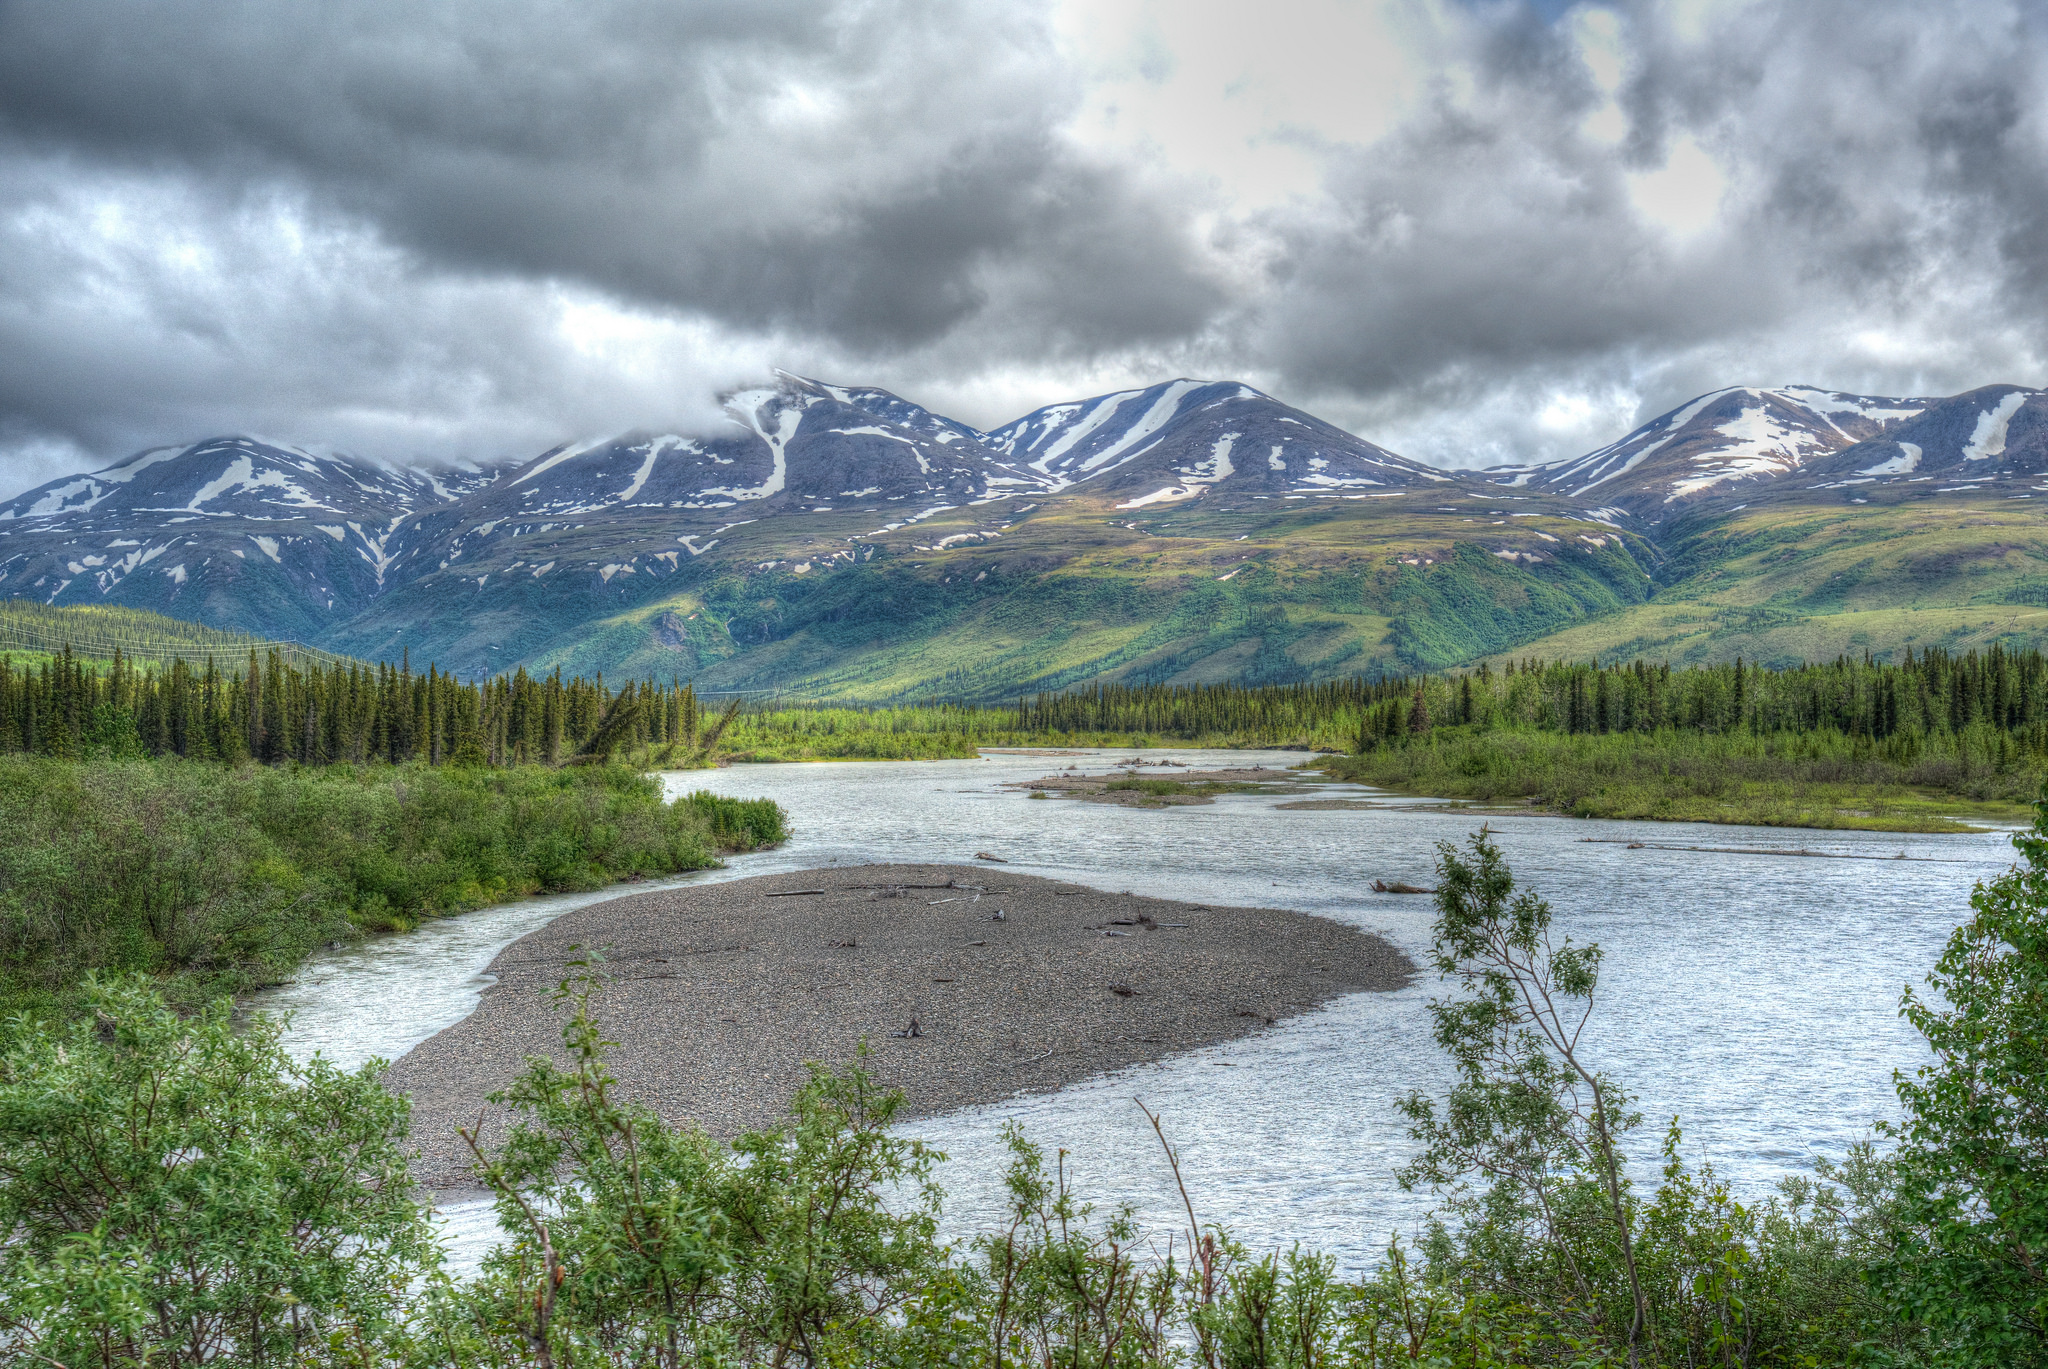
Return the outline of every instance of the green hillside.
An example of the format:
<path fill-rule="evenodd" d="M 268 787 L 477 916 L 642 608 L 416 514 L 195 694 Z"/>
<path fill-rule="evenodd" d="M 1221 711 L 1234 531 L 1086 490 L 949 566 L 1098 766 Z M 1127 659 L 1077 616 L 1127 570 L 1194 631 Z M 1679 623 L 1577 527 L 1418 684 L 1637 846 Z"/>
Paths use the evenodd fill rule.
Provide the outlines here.
<path fill-rule="evenodd" d="M 1866 654 L 1893 660 L 1907 648 L 2026 647 L 2048 640 L 2048 524 L 2030 501 L 1960 495 L 1892 503 L 1777 503 L 1689 521 L 1649 539 L 1526 501 L 1459 492 L 1417 491 L 1374 498 L 1177 506 L 1135 513 L 1078 494 L 942 510 L 878 534 L 873 513 L 825 513 L 733 525 L 706 556 L 679 556 L 670 519 L 657 509 L 550 536 L 544 552 L 518 536 L 399 590 L 306 647 L 283 645 L 305 663 L 347 658 L 452 663 L 464 676 L 512 670 L 692 681 L 702 690 L 776 691 L 822 701 L 997 700 L 1089 682 L 1258 684 L 1439 671 L 1513 657 L 1784 663 Z M 0 600 L 0 651 L 30 655 L 69 643 L 90 656 L 239 656 L 274 643 L 124 608 L 64 608 Z M 542 580 L 521 567 L 573 558 L 632 569 Z"/>
<path fill-rule="evenodd" d="M 2048 641 L 2048 519 L 2029 502 L 1960 500 L 1881 506 L 1781 506 L 1745 511 L 1691 528 L 1672 541 L 1660 584 L 1648 601 L 1528 641 L 1513 654 L 1572 659 L 1658 658 L 1684 664 L 1723 663 L 1737 657 L 1775 666 L 1869 652 L 1883 660 L 1933 646 L 1956 652 L 1999 644 L 2011 649 Z"/>
<path fill-rule="evenodd" d="M 144 610 L 115 606 L 52 606 L 25 599 L 0 599 L 0 654 L 12 657 L 16 664 L 32 664 L 69 646 L 76 655 L 98 662 L 119 654 L 138 662 L 200 661 L 212 655 L 224 662 L 245 658 L 249 653 L 277 651 L 286 664 L 304 667 L 346 662 L 346 658 L 295 642 L 282 642 L 169 617 Z"/>
<path fill-rule="evenodd" d="M 872 540 L 873 552 L 849 557 L 845 530 L 820 517 L 794 536 L 781 524 L 737 529 L 721 553 L 610 604 L 525 583 L 495 594 L 430 578 L 405 609 L 342 636 L 350 651 L 388 658 L 403 643 L 418 657 L 520 661 L 532 669 L 692 678 L 703 689 L 783 689 L 815 699 L 1000 698 L 1092 680 L 1181 683 L 1310 681 L 1354 674 L 1441 669 L 1634 606 L 1648 592 L 1656 550 L 1597 524 L 1548 515 L 1491 519 L 1486 508 L 1412 508 L 1409 498 L 1130 515 L 1098 500 L 1050 499 L 992 529 L 986 510 L 957 510 Z"/>

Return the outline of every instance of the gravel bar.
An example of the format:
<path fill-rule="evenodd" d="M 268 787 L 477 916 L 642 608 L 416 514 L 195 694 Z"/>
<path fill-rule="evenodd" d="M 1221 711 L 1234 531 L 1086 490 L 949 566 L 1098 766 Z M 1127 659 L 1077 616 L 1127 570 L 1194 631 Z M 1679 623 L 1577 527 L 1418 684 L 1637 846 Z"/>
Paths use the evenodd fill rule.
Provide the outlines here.
<path fill-rule="evenodd" d="M 422 1043 L 392 1065 L 387 1082 L 412 1096 L 422 1180 L 442 1189 L 470 1187 L 467 1153 L 454 1130 L 484 1117 L 486 1138 L 502 1134 L 503 1120 L 484 1100 L 538 1054 L 560 1059 L 560 1009 L 549 999 L 579 947 L 602 951 L 604 984 L 592 1001 L 623 1088 L 673 1121 L 691 1121 L 722 1138 L 767 1125 L 784 1112 L 810 1061 L 847 1062 L 866 1041 L 873 1077 L 906 1096 L 905 1116 L 932 1115 L 1025 1092 L 1054 1090 L 1090 1076 L 1246 1034 L 1350 992 L 1399 988 L 1415 967 L 1388 941 L 1333 921 L 1290 911 L 1196 905 L 1027 876 L 990 864 L 842 866 L 622 897 L 574 911 L 507 947 L 488 967 L 497 980 L 470 1016 Z"/>

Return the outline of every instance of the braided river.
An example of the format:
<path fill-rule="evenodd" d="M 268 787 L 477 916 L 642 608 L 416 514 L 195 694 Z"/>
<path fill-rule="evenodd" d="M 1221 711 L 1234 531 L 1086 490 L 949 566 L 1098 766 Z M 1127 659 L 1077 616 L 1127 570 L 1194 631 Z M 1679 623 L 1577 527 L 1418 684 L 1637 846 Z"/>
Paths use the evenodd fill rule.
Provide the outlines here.
<path fill-rule="evenodd" d="M 1098 774 L 1133 752 L 747 767 L 663 775 L 667 789 L 776 799 L 789 813 L 789 843 L 667 885 L 868 862 L 969 862 L 988 851 L 1023 873 L 1201 903 L 1283 906 L 1379 932 L 1423 965 L 1430 945 L 1431 899 L 1371 892 L 1374 879 L 1430 885 L 1437 842 L 1462 842 L 1485 820 L 1520 882 L 1553 904 L 1556 931 L 1606 952 L 1588 1052 L 1635 1095 L 1646 1122 L 1630 1147 L 1640 1175 L 1654 1176 L 1664 1124 L 1681 1117 L 1687 1158 L 1708 1160 L 1748 1198 L 1850 1146 L 1896 1110 L 1892 1073 L 1920 1065 L 1925 1047 L 1897 1010 L 1902 988 L 1920 982 L 1967 911 L 1972 884 L 2003 872 L 2015 858 L 2005 832 L 1914 835 L 1595 821 L 1465 812 L 1340 786 L 1319 786 L 1316 796 L 1376 800 L 1373 809 L 1287 810 L 1301 795 L 1223 794 L 1212 805 L 1143 810 L 1066 800 L 1036 801 L 1005 785 L 1073 765 Z M 942 1151 L 948 1228 L 962 1235 L 992 1223 L 1002 1208 L 1003 1123 L 1014 1120 L 1048 1152 L 1063 1148 L 1081 1194 L 1174 1227 L 1185 1223 L 1172 1173 L 1136 1100 L 1161 1114 L 1199 1220 L 1220 1223 L 1255 1250 L 1302 1241 L 1353 1269 L 1373 1261 L 1394 1233 L 1412 1233 L 1431 1205 L 1427 1194 L 1403 1194 L 1393 1176 L 1411 1150 L 1395 1100 L 1447 1086 L 1448 1064 L 1430 1037 L 1427 1003 L 1439 986 L 1426 969 L 1399 992 L 1354 994 L 1240 1040 L 1067 1087 L 904 1125 Z M 658 887 L 644 884 L 504 905 L 323 954 L 252 1006 L 295 1014 L 287 1046 L 346 1064 L 395 1056 L 471 1011 L 496 951 L 575 906 Z M 466 1265 L 494 1235 L 485 1204 L 453 1200 L 444 1209 L 453 1262 Z M 1136 754 L 1203 767 L 1298 764 L 1295 753 L 1164 749 Z"/>

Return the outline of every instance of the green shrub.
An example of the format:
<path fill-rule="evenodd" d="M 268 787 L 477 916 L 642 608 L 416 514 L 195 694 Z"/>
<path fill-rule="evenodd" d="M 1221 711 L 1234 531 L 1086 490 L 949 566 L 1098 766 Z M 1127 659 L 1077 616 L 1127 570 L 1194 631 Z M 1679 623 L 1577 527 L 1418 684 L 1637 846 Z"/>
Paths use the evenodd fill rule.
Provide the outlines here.
<path fill-rule="evenodd" d="M 1132 777 L 1109 781 L 1104 789 L 1111 791 L 1134 791 L 1153 796 L 1162 796 L 1184 794 L 1196 792 L 1187 785 L 1178 781 Z"/>
<path fill-rule="evenodd" d="M 725 849 L 746 851 L 775 845 L 787 839 L 786 816 L 780 806 L 770 800 L 742 800 L 716 795 L 707 791 L 695 791 L 680 801 L 704 819 L 713 838 Z"/>
<path fill-rule="evenodd" d="M 511 1106 L 517 1121 L 503 1148 L 479 1164 L 512 1239 L 487 1258 L 481 1279 L 466 1289 L 445 1292 L 440 1323 L 462 1327 L 458 1353 L 479 1363 L 722 1365 L 902 1363 L 916 1334 L 905 1315 L 944 1271 L 946 1253 L 936 1237 L 937 1191 L 926 1182 L 935 1154 L 887 1130 L 901 1099 L 878 1091 L 858 1068 L 836 1073 L 815 1066 L 784 1124 L 725 1145 L 694 1128 L 669 1126 L 644 1105 L 623 1100 L 603 1058 L 604 1041 L 588 1010 L 593 977 L 564 984 L 557 997 L 573 1009 L 562 1035 L 569 1068 L 536 1058 L 516 1084 L 493 1098 Z"/>
<path fill-rule="evenodd" d="M 0 846 L 0 989 L 19 1003 L 54 1007 L 91 970 L 180 976 L 187 1000 L 275 979 L 325 941 L 392 929 L 535 892 L 592 888 L 634 874 L 661 874 L 712 866 L 721 851 L 755 849 L 784 839 L 783 815 L 772 802 L 700 797 L 665 805 L 657 781 L 620 767 L 474 769 L 424 766 L 228 767 L 176 760 L 79 763 L 0 756 L 0 823 L 10 838 Z"/>
<path fill-rule="evenodd" d="M 1932 1046 L 1933 1063 L 1896 1081 L 1906 1114 L 1897 1159 L 1901 1198 L 1891 1254 L 1875 1270 L 1876 1281 L 1903 1315 L 1925 1320 L 1948 1342 L 1950 1360 L 1957 1365 L 2022 1367 L 2048 1365 L 2048 801 L 2042 802 L 2032 830 L 2012 838 L 2025 863 L 1973 891 L 1973 917 L 1953 933 L 1929 981 L 1932 996 L 1908 992 L 1904 1010 Z"/>
<path fill-rule="evenodd" d="M 88 1015 L 58 1030 L 23 1023 L 0 1061 L 0 1289 L 0 1337 L 8 1362 L 87 1366 L 389 1363 L 407 1344 L 408 1288 L 436 1268 L 439 1252 L 406 1165 L 406 1103 L 380 1086 L 378 1063 L 345 1074 L 319 1060 L 297 1065 L 279 1046 L 280 1023 L 263 1019 L 238 1032 L 226 1000 L 183 1020 L 146 986 L 133 980 L 87 985 Z"/>

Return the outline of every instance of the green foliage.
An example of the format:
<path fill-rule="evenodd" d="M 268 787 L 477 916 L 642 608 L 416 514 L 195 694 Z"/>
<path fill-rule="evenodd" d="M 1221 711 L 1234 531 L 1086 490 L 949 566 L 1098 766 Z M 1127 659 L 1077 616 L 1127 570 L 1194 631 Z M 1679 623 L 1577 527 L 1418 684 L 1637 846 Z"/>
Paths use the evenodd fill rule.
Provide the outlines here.
<path fill-rule="evenodd" d="M 87 1015 L 61 1029 L 23 1025 L 0 1060 L 0 1289 L 0 1338 L 10 1362 L 137 1369 L 144 1365 L 358 1365 L 389 1362 L 407 1343 L 408 1288 L 435 1269 L 439 1255 L 406 1165 L 406 1103 L 381 1087 L 376 1063 L 346 1074 L 318 1060 L 296 1065 L 278 1045 L 280 1023 L 261 1020 L 238 1032 L 226 1000 L 183 1020 L 139 982 L 90 982 Z"/>
<path fill-rule="evenodd" d="M 550 1361 L 649 1366 L 902 1363 L 901 1347 L 920 1339 L 922 1300 L 946 1264 L 936 1236 L 937 1192 L 926 1183 L 934 1154 L 887 1131 L 900 1099 L 879 1093 L 858 1067 L 837 1073 L 815 1067 L 782 1125 L 723 1146 L 696 1129 L 669 1127 L 644 1106 L 622 1101 L 602 1057 L 605 1043 L 588 1007 L 595 978 L 564 982 L 556 997 L 573 1009 L 562 1033 L 568 1069 L 537 1059 L 514 1085 L 493 1099 L 510 1105 L 519 1119 L 503 1149 L 479 1163 L 512 1241 L 488 1258 L 482 1279 L 440 1316 L 470 1363 L 492 1365 Z M 886 1202 L 897 1186 L 909 1187 L 908 1201 Z"/>
<path fill-rule="evenodd" d="M 0 599 L 0 653 L 55 657 L 68 648 L 87 658 L 105 661 L 115 657 L 167 664 L 175 659 L 201 660 L 210 655 L 226 660 L 276 650 L 291 664 L 304 667 L 346 662 L 346 658 L 295 643 L 269 640 L 241 632 L 213 628 L 143 610 L 112 605 L 56 606 L 29 599 Z"/>
<path fill-rule="evenodd" d="M 1049 1176 L 1044 1155 L 1012 1122 L 1003 1131 L 1012 1159 L 1006 1178 L 1008 1205 L 1006 1229 L 979 1236 L 971 1245 L 977 1262 L 971 1269 L 974 1314 L 960 1330 L 960 1351 L 974 1354 L 969 1363 L 1152 1365 L 1169 1353 L 1181 1297 L 1187 1290 L 1180 1275 L 1193 1253 L 1147 1266 L 1136 1223 L 1129 1208 L 1119 1208 L 1102 1219 L 1074 1193 L 1064 1151 Z M 1212 1261 L 1216 1253 L 1213 1237 L 1201 1250 Z"/>
<path fill-rule="evenodd" d="M 742 800 L 714 794 L 708 791 L 694 791 L 679 802 L 704 820 L 714 842 L 723 850 L 745 851 L 774 846 L 787 839 L 786 815 L 779 805 L 768 799 Z"/>
<path fill-rule="evenodd" d="M 1897 1214 L 1891 1167 L 1860 1146 L 1842 1166 L 1822 1165 L 1820 1180 L 1792 1179 L 1760 1206 L 1738 1203 L 1710 1167 L 1687 1168 L 1675 1119 L 1665 1136 L 1663 1182 L 1646 1198 L 1626 1177 L 1623 1143 L 1637 1122 L 1620 1087 L 1584 1060 L 1601 960 L 1599 947 L 1553 941 L 1549 906 L 1515 882 L 1483 830 L 1465 855 L 1441 845 L 1434 964 L 1461 991 L 1430 1005 L 1436 1036 L 1457 1067 L 1457 1083 L 1442 1103 L 1414 1094 L 1402 1104 L 1424 1149 L 1402 1175 L 1404 1185 L 1428 1184 L 1448 1201 L 1423 1243 L 1424 1265 L 1414 1270 L 1398 1248 L 1362 1293 L 1365 1344 L 1410 1344 L 1424 1363 L 1474 1363 L 1559 1364 L 1784 1366 L 1917 1361 L 1926 1338 L 1912 1321 L 1893 1321 L 1861 1281 L 1863 1267 L 1891 1250 L 1884 1233 Z"/>
<path fill-rule="evenodd" d="M 476 769 L 425 766 L 227 767 L 174 760 L 78 764 L 0 756 L 0 820 L 10 838 L 0 849 L 0 983 L 17 1004 L 58 1007 L 90 970 L 136 971 L 177 977 L 181 998 L 248 986 L 282 975 L 325 940 L 410 927 L 419 921 L 537 892 L 597 887 L 628 875 L 668 873 L 714 865 L 719 852 L 770 846 L 784 837 L 783 815 L 773 803 L 700 796 L 664 805 L 657 782 L 619 767 Z"/>
<path fill-rule="evenodd" d="M 1949 1362 L 1961 1365 L 2048 1365 L 2048 800 L 2042 801 L 2032 830 L 2013 837 L 2025 863 L 1973 891 L 1971 919 L 1953 933 L 1929 981 L 1931 997 L 1908 991 L 1902 1011 L 1927 1038 L 1934 1062 L 1896 1081 L 1905 1114 L 1897 1160 L 1901 1201 L 1894 1253 L 1877 1267 L 1877 1282 L 1904 1314 L 1925 1321 L 1950 1343 Z"/>
<path fill-rule="evenodd" d="M 1400 1104 L 1424 1150 L 1402 1175 L 1404 1187 L 1425 1183 L 1445 1193 L 1481 1234 L 1494 1258 L 1539 1266 L 1531 1282 L 1559 1290 L 1538 1307 L 1547 1316 L 1638 1359 L 1651 1312 L 1635 1253 L 1635 1228 L 1620 1142 L 1639 1121 L 1621 1087 L 1586 1063 L 1580 1044 L 1593 1010 L 1601 956 L 1598 946 L 1553 942 L 1549 905 L 1529 892 L 1517 892 L 1504 860 L 1483 831 L 1472 839 L 1469 861 L 1449 843 L 1439 843 L 1434 966 L 1463 993 L 1430 1003 L 1435 1037 L 1455 1064 L 1459 1080 L 1442 1107 L 1417 1093 Z M 1588 1272 L 1604 1265 L 1622 1276 L 1615 1287 L 1601 1287 Z M 1482 1195 L 1464 1190 L 1474 1174 L 1489 1184 Z"/>
<path fill-rule="evenodd" d="M 564 762 L 603 763 L 616 752 L 682 745 L 707 753 L 717 745 L 715 732 L 699 742 L 699 709 L 693 688 L 642 681 L 611 690 L 600 680 L 537 678 L 523 672 L 467 684 L 432 667 L 417 675 L 406 662 L 393 666 L 251 649 L 239 671 L 208 654 L 200 665 L 180 655 L 144 670 L 118 647 L 104 664 L 80 657 L 68 643 L 53 655 L 21 662 L 0 652 L 0 751 L 71 759 L 124 758 L 142 755 L 309 764 L 419 761 L 463 767 Z"/>
<path fill-rule="evenodd" d="M 1474 726 L 1445 728 L 1325 764 L 1333 775 L 1370 786 L 1488 804 L 1539 805 L 1553 812 L 1582 817 L 1902 831 L 1962 831 L 1957 816 L 2004 819 L 2026 812 L 2019 804 L 2040 782 L 2045 759 L 2017 754 L 1987 729 L 1932 738 L 1906 750 L 1827 729 L 1754 735 L 1668 730 L 1655 733 L 1570 734 Z"/>
<path fill-rule="evenodd" d="M 1397 661 L 1406 668 L 1424 671 L 1448 669 L 1583 620 L 1645 601 L 1651 586 L 1625 549 L 1624 539 L 1618 538 L 1592 552 L 1566 543 L 1554 559 L 1528 571 L 1470 542 L 1457 542 L 1446 559 L 1425 569 L 1402 567 L 1378 596 L 1394 616 L 1387 636 Z"/>
<path fill-rule="evenodd" d="M 1107 791 L 1133 791 L 1155 796 L 1186 794 L 1196 792 L 1192 786 L 1176 781 L 1129 776 L 1111 781 L 1104 786 Z"/>

